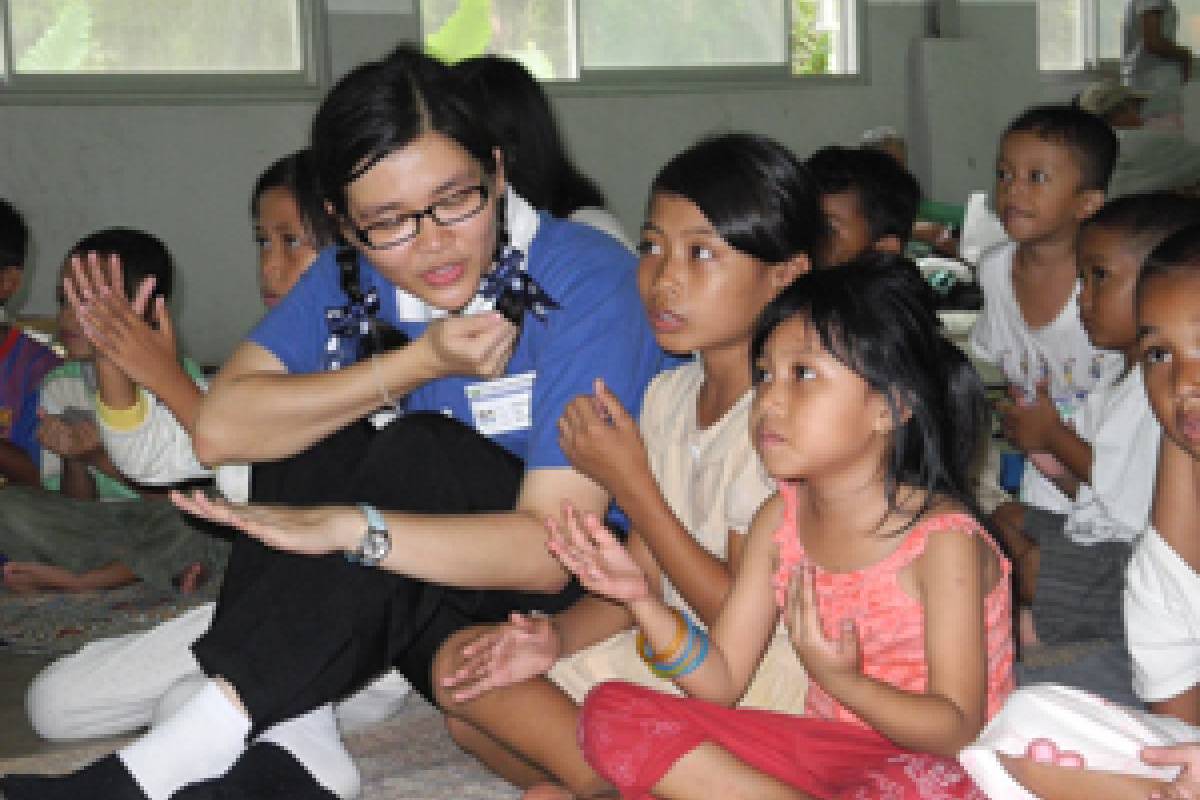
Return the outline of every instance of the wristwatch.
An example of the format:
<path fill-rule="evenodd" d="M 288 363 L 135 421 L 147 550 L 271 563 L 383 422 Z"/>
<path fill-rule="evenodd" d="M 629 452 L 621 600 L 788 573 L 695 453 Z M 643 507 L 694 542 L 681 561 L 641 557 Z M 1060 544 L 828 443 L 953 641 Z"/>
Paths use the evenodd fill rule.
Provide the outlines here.
<path fill-rule="evenodd" d="M 391 536 L 384 519 L 380 513 L 374 506 L 360 502 L 359 507 L 366 519 L 367 529 L 356 549 L 345 553 L 346 561 L 366 567 L 374 567 L 387 556 L 391 549 Z"/>

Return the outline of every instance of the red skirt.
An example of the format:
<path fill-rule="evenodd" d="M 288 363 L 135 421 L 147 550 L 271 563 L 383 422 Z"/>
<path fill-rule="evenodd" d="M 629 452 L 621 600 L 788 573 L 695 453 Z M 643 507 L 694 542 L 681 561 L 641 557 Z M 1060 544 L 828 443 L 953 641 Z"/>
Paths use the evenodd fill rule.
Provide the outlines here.
<path fill-rule="evenodd" d="M 592 767 L 621 791 L 622 797 L 634 800 L 651 797 L 650 792 L 677 760 L 703 742 L 714 743 L 758 770 L 822 800 L 987 800 L 955 760 L 905 751 L 872 730 L 847 723 L 751 709 L 732 709 L 694 699 L 670 696 L 627 683 L 609 682 L 594 688 L 585 700 L 579 727 L 580 746 Z"/>

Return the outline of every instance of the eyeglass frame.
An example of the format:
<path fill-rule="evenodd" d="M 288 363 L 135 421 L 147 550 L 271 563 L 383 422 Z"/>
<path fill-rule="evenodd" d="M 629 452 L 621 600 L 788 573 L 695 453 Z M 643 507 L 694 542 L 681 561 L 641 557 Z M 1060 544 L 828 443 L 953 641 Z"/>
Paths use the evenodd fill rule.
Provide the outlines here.
<path fill-rule="evenodd" d="M 443 221 L 436 216 L 436 211 L 446 198 L 435 201 L 421 210 L 399 215 L 403 220 L 412 219 L 415 224 L 413 235 L 383 244 L 374 244 L 370 241 L 368 233 L 371 226 L 361 227 L 347 214 L 342 214 L 343 220 L 352 233 L 356 242 L 368 250 L 377 251 L 392 249 L 411 242 L 419 236 L 421 231 L 421 220 L 427 217 L 441 227 L 447 227 L 464 222 L 476 216 L 484 209 L 492 195 L 492 191 L 486 183 L 479 183 L 461 188 L 456 194 L 472 191 L 478 191 L 481 197 L 478 207 L 468 214 L 449 221 Z"/>

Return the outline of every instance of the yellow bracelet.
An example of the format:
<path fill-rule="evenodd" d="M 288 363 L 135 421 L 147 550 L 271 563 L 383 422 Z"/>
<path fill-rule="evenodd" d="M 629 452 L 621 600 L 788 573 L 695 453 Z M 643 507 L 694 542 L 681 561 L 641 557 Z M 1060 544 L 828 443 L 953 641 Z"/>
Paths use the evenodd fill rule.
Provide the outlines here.
<path fill-rule="evenodd" d="M 676 616 L 677 628 L 675 636 L 669 647 L 664 652 L 656 652 L 648 655 L 647 641 L 643 632 L 639 629 L 636 639 L 637 652 L 647 664 L 653 667 L 657 665 L 668 664 L 676 660 L 680 654 L 679 650 L 684 645 L 689 629 L 685 615 L 677 609 L 671 608 L 672 613 Z"/>

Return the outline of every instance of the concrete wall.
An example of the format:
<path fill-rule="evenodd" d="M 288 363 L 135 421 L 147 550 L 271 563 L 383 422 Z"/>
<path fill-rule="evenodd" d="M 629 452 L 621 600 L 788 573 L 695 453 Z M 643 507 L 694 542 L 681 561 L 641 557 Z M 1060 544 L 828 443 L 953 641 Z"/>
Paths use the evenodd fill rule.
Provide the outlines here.
<path fill-rule="evenodd" d="M 0 106 L 0 195 L 12 198 L 28 215 L 36 241 L 33 269 L 19 309 L 25 313 L 52 313 L 56 275 L 63 252 L 77 237 L 102 226 L 120 224 L 143 227 L 164 237 L 180 265 L 180 294 L 174 305 L 187 349 L 205 363 L 220 363 L 259 315 L 247 201 L 252 181 L 271 159 L 303 144 L 313 103 L 178 105 Z M 995 129 L 1023 104 L 1070 88 L 1044 85 L 1033 67 L 1035 6 L 1028 0 L 1004 3 L 961 2 L 958 22 L 962 37 L 979 47 L 958 48 L 957 60 L 970 62 L 969 81 L 949 63 L 917 75 L 926 10 L 915 2 L 868 2 L 865 22 L 867 35 L 862 78 L 844 81 L 799 81 L 785 87 L 663 94 L 648 92 L 608 95 L 561 94 L 555 101 L 576 159 L 604 187 L 614 210 L 632 232 L 639 225 L 646 185 L 660 164 L 696 137 L 712 130 L 749 129 L 771 134 L 803 154 L 830 142 L 852 143 L 864 128 L 886 123 L 912 129 L 914 150 L 925 155 L 914 165 L 931 196 L 954 197 L 990 178 Z M 387 50 L 396 41 L 416 36 L 415 18 L 405 13 L 377 13 L 382 8 L 411 8 L 410 4 L 372 0 L 330 0 L 329 45 L 334 75 Z"/>

